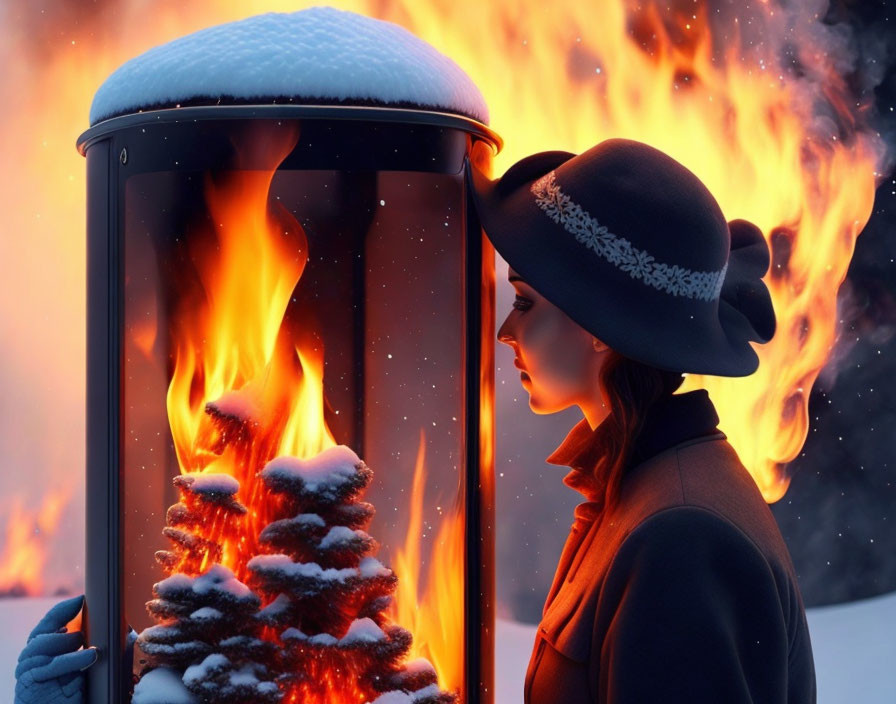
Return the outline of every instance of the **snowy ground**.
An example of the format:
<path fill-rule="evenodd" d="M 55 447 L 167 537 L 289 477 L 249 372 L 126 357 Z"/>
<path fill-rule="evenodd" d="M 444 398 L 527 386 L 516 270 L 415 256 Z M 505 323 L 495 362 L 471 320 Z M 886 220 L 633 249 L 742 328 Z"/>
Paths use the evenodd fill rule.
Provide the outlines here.
<path fill-rule="evenodd" d="M 896 592 L 887 595 L 844 605 L 810 609 L 808 615 L 815 659 L 818 684 L 818 704 L 841 704 L 855 701 L 864 704 L 892 704 L 896 699 L 896 603 Z M 0 700 L 11 700 L 14 686 L 13 674 L 17 657 L 29 631 L 50 606 L 60 600 L 55 598 L 0 599 Z M 535 632 L 535 626 L 500 620 L 497 625 L 496 704 L 520 704 L 522 700 L 522 684 Z"/>

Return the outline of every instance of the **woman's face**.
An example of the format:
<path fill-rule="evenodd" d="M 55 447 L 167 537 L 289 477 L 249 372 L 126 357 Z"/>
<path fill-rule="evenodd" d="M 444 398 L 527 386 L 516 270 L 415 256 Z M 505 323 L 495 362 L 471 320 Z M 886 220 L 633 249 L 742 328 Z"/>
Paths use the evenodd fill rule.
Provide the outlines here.
<path fill-rule="evenodd" d="M 599 372 L 607 347 L 523 281 L 517 272 L 510 267 L 507 280 L 515 287 L 516 297 L 511 311 L 498 331 L 498 340 L 510 346 L 515 352 L 515 364 L 521 371 L 521 383 L 530 395 L 530 409 L 539 414 L 554 413 L 574 405 L 580 405 L 594 428 L 602 401 L 598 381 Z"/>

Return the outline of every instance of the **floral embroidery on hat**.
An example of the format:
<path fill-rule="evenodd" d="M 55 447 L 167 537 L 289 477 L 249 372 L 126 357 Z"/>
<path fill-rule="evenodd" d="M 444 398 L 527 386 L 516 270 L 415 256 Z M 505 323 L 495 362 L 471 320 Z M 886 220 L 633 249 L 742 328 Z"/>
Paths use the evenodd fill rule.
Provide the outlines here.
<path fill-rule="evenodd" d="M 555 180 L 555 172 L 551 171 L 534 182 L 530 188 L 539 207 L 556 223 L 560 224 L 582 244 L 630 276 L 669 294 L 711 301 L 719 298 L 728 263 L 719 271 L 695 271 L 679 266 L 656 261 L 649 253 L 636 247 L 627 239 L 613 234 L 563 192 Z"/>

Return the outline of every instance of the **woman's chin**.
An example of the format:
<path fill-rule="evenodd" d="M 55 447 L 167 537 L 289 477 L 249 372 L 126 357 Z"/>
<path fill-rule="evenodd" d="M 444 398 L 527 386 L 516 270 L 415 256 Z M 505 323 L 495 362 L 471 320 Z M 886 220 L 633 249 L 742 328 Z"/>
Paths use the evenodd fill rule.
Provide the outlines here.
<path fill-rule="evenodd" d="M 535 404 L 530 397 L 529 406 L 533 413 L 540 415 L 547 415 L 557 413 L 560 409 L 552 407 L 547 407 Z"/>
<path fill-rule="evenodd" d="M 529 394 L 529 406 L 532 412 L 539 415 L 544 415 L 553 414 L 564 410 L 572 405 L 571 403 L 562 403 L 555 401 L 551 402 L 547 402 L 537 391 L 532 388 L 531 382 L 523 383 L 523 387 Z"/>
<path fill-rule="evenodd" d="M 531 383 L 523 383 L 523 387 L 529 394 L 529 406 L 533 413 L 541 415 L 548 414 L 555 412 L 552 408 L 547 407 L 537 393 L 533 392 Z"/>
<path fill-rule="evenodd" d="M 522 388 L 528 392 L 529 396 L 529 407 L 534 413 L 543 415 L 557 412 L 556 403 L 546 403 L 542 395 L 534 385 L 529 374 L 522 371 L 520 375 Z"/>

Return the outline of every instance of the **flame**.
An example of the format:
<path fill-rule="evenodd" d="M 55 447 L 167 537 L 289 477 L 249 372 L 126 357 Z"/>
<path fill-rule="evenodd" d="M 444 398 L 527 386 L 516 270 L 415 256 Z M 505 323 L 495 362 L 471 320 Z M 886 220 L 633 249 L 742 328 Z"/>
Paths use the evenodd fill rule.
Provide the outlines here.
<path fill-rule="evenodd" d="M 270 186 L 277 166 L 295 146 L 299 135 L 292 128 L 271 132 L 267 130 L 246 137 L 248 149 L 259 150 L 271 167 L 264 170 L 236 170 L 215 178 L 206 176 L 206 200 L 214 237 L 191 239 L 206 305 L 197 305 L 193 296 L 185 295 L 174 319 L 171 337 L 176 347 L 174 369 L 167 397 L 168 416 L 181 473 L 212 472 L 233 475 L 243 488 L 238 496 L 251 512 L 239 531 L 230 530 L 222 514 L 205 537 L 223 547 L 222 563 L 245 580 L 247 559 L 260 551 L 257 536 L 270 521 L 276 506 L 253 475 L 277 455 L 308 457 L 336 444 L 323 418 L 323 347 L 297 343 L 284 323 L 290 299 L 307 262 L 308 244 L 301 226 L 283 208 L 275 215 L 268 204 Z M 242 434 L 251 434 L 251 443 L 232 442 Z M 206 569 L 208 558 L 198 568 Z"/>
<path fill-rule="evenodd" d="M 536 2 L 483 4 L 462 1 L 448 5 L 407 7 L 392 17 L 448 54 L 469 72 L 488 100 L 494 128 L 504 137 L 506 148 L 496 161 L 498 174 L 519 159 L 536 151 L 562 149 L 580 153 L 605 138 L 624 137 L 644 141 L 670 154 L 697 174 L 715 195 L 728 219 L 745 218 L 761 227 L 773 251 L 773 266 L 764 278 L 771 292 L 779 330 L 769 345 L 754 345 L 761 361 L 758 372 L 738 379 L 689 375 L 680 392 L 706 387 L 717 408 L 722 428 L 769 503 L 781 499 L 789 484 L 786 464 L 797 456 L 808 434 L 808 395 L 836 340 L 836 293 L 846 274 L 856 239 L 870 217 L 882 148 L 879 138 L 861 122 L 865 106 L 855 106 L 831 59 L 811 45 L 799 48 L 810 56 L 821 83 L 807 86 L 774 70 L 774 42 L 764 57 L 756 47 L 742 47 L 736 23 L 730 27 L 723 56 L 713 55 L 713 37 L 706 3 L 695 3 L 693 11 L 679 16 L 661 12 L 655 4 L 617 1 L 602 3 L 569 3 L 544 13 Z M 843 133 L 820 135 L 808 103 L 820 91 L 835 112 Z"/>
<path fill-rule="evenodd" d="M 427 575 L 428 589 L 420 599 L 421 539 L 423 535 L 423 497 L 426 473 L 425 464 L 425 435 L 421 427 L 410 500 L 410 516 L 404 549 L 397 550 L 394 560 L 394 570 L 399 579 L 394 601 L 389 613 L 391 619 L 414 633 L 414 641 L 408 655 L 409 659 L 425 657 L 437 670 L 440 686 L 457 691 L 462 690 L 464 657 L 462 645 L 464 641 L 464 525 L 462 505 L 455 505 L 441 516 Z"/>
<path fill-rule="evenodd" d="M 45 495 L 39 508 L 35 511 L 28 510 L 19 497 L 14 497 L 6 527 L 4 546 L 0 555 L 0 594 L 13 595 L 37 595 L 43 593 L 44 587 L 43 573 L 49 550 L 55 536 L 63 510 L 67 507 L 71 493 L 70 489 L 54 489 Z"/>
<path fill-rule="evenodd" d="M 175 362 L 166 405 L 181 473 L 210 472 L 228 474 L 241 482 L 237 497 L 249 510 L 246 520 L 232 521 L 222 509 L 204 521 L 200 535 L 212 544 L 206 552 L 184 552 L 177 563 L 165 565 L 168 572 L 201 573 L 215 560 L 232 569 L 240 580 L 248 579 L 247 560 L 265 550 L 256 538 L 278 512 L 278 498 L 265 491 L 256 474 L 269 460 L 281 455 L 309 457 L 337 444 L 324 419 L 322 337 L 311 314 L 289 306 L 307 261 L 309 244 L 299 223 L 284 209 L 273 213 L 269 191 L 277 167 L 297 143 L 298 133 L 286 128 L 271 135 L 269 125 L 245 136 L 246 148 L 262 156 L 269 169 L 238 170 L 207 176 L 205 193 L 212 233 L 197 231 L 187 238 L 202 291 L 182 290 L 170 330 Z M 463 682 L 463 656 L 456 645 L 464 640 L 464 539 L 462 510 L 457 508 L 441 520 L 436 543 L 440 560 L 430 565 L 428 590 L 419 605 L 417 600 L 423 489 L 425 437 L 421 430 L 406 554 L 398 556 L 397 622 L 414 636 L 410 657 L 425 657 L 435 666 L 440 682 L 459 690 Z M 353 678 L 336 664 L 316 659 L 300 681 L 286 692 L 287 701 L 317 701 L 323 692 L 339 692 L 345 702 L 363 699 L 361 688 L 349 692 Z M 189 509 L 200 508 L 188 493 L 181 499 Z M 130 334 L 143 335 L 143 328 L 133 327 Z"/>
<path fill-rule="evenodd" d="M 751 62 L 743 61 L 733 25 L 725 60 L 710 61 L 711 31 L 702 0 L 672 38 L 652 4 L 639 12 L 634 2 L 493 2 L 412 3 L 347 0 L 338 6 L 401 24 L 455 60 L 479 86 L 489 104 L 492 124 L 507 145 L 494 166 L 498 174 L 527 154 L 552 148 L 578 152 L 611 135 L 644 140 L 666 151 L 696 172 L 717 197 L 728 219 L 744 217 L 758 223 L 771 242 L 785 244 L 791 255 L 765 278 L 773 294 L 779 331 L 772 343 L 759 347 L 761 369 L 748 379 L 690 378 L 686 388 L 706 387 L 716 403 L 723 428 L 770 502 L 782 496 L 787 486 L 784 465 L 798 453 L 808 432 L 808 394 L 836 339 L 836 292 L 844 277 L 857 235 L 870 215 L 875 183 L 875 144 L 863 126 L 862 106 L 850 105 L 831 58 L 817 57 L 823 76 L 817 90 L 838 107 L 848 134 L 821 144 L 812 136 L 799 86 L 754 60 L 761 48 L 751 47 Z M 88 22 L 46 13 L 39 21 L 8 26 L 3 46 L 8 73 L 0 89 L 11 106 L 0 132 L 1 150 L 18 175 L 0 184 L 0 196 L 8 232 L 29 234 L 0 238 L 2 276 L 9 290 L 30 292 L 28 298 L 0 298 L 4 335 L 21 343 L 5 347 L 8 367 L 19 369 L 28 389 L 27 402 L 42 410 L 45 426 L 57 428 L 36 451 L 31 442 L 19 453 L 47 471 L 34 479 L 50 486 L 71 471 L 69 457 L 83 455 L 85 253 L 83 243 L 85 168 L 72 146 L 85 125 L 91 98 L 104 79 L 126 60 L 155 46 L 210 25 L 240 19 L 249 13 L 238 0 L 151 4 L 128 0 L 97 6 Z M 316 3 L 268 0 L 255 4 L 250 12 L 293 11 Z M 4 428 L 11 447 L 18 447 L 15 427 Z M 53 388 L 53 397 L 39 398 L 41 388 Z M 75 553 L 83 548 L 72 541 L 64 547 Z"/>
<path fill-rule="evenodd" d="M 363 691 L 358 687 L 354 685 L 364 673 L 355 668 L 354 663 L 342 661 L 336 665 L 322 658 L 316 657 L 306 659 L 307 666 L 303 673 L 304 682 L 296 685 L 287 692 L 283 700 L 288 704 L 304 704 L 310 702 L 321 703 L 320 692 L 338 692 L 342 695 L 337 701 L 331 698 L 324 701 L 328 704 L 332 702 L 339 704 L 343 702 L 362 702 L 366 699 Z"/>

